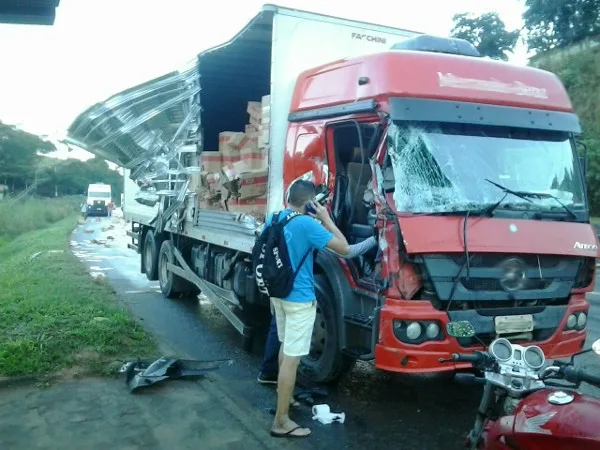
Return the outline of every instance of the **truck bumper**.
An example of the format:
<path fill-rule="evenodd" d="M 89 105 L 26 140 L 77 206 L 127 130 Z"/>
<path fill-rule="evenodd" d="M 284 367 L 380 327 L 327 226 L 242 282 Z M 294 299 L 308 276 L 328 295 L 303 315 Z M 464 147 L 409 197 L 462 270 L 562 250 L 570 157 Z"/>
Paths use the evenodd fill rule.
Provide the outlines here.
<path fill-rule="evenodd" d="M 108 210 L 106 206 L 101 206 L 91 205 L 93 206 L 88 206 L 88 209 L 87 214 L 90 216 L 100 215 L 101 216 L 105 216 L 108 214 Z"/>
<path fill-rule="evenodd" d="M 427 301 L 388 300 L 381 310 L 379 329 L 379 338 L 375 348 L 375 363 L 377 368 L 388 371 L 404 373 L 425 373 L 451 371 L 472 367 L 468 364 L 439 363 L 439 358 L 449 358 L 452 353 L 470 353 L 483 347 L 478 344 L 460 342 L 455 338 L 446 335 L 445 331 L 447 322 L 454 320 L 467 320 L 473 324 L 479 336 L 494 334 L 494 316 L 485 311 L 483 315 L 474 310 L 444 312 L 437 310 Z M 568 357 L 582 349 L 585 341 L 587 327 L 582 330 L 565 330 L 568 318 L 572 313 L 588 312 L 589 304 L 583 294 L 572 295 L 569 305 L 545 307 L 543 311 L 534 314 L 534 340 L 525 344 L 538 345 L 544 352 L 547 359 L 554 359 Z M 437 323 L 441 331 L 435 340 L 428 340 L 415 344 L 404 342 L 394 333 L 394 325 L 400 321 L 404 323 L 416 322 Z M 507 315 L 504 310 L 501 315 Z"/>

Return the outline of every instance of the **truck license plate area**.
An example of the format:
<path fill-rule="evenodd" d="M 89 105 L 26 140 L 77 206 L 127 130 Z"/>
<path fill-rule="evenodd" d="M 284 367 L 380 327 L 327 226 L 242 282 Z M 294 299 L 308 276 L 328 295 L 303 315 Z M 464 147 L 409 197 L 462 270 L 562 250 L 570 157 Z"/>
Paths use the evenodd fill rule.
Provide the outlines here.
<path fill-rule="evenodd" d="M 529 332 L 533 331 L 534 327 L 533 315 L 514 315 L 512 316 L 499 316 L 495 317 L 495 328 L 497 334 L 505 334 Z"/>

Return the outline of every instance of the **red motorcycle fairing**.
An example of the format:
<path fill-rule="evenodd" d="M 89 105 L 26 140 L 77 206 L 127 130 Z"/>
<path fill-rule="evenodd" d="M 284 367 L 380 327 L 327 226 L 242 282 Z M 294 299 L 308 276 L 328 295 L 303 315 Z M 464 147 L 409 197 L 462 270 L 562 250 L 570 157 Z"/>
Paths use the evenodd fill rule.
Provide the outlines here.
<path fill-rule="evenodd" d="M 575 398 L 571 403 L 564 405 L 557 405 L 549 403 L 548 398 L 555 390 L 546 389 L 531 394 L 518 404 L 514 416 L 503 417 L 494 423 L 489 423 L 486 429 L 482 449 L 493 450 L 600 450 L 600 399 L 571 392 Z"/>

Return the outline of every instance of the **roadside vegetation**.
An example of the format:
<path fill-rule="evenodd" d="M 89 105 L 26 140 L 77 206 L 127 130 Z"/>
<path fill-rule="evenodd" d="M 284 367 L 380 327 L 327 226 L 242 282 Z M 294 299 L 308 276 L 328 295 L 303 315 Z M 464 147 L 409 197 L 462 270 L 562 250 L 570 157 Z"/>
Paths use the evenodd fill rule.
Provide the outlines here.
<path fill-rule="evenodd" d="M 79 206 L 85 197 L 77 196 L 73 197 L 59 198 L 33 198 L 29 197 L 22 199 L 8 199 L 0 202 L 0 246 L 22 234 L 27 232 L 45 228 L 52 224 L 69 216 L 74 216 L 79 211 Z"/>
<path fill-rule="evenodd" d="M 4 203 L 0 208 L 0 235 L 13 236 L 19 231 L 15 224 L 10 224 L 11 218 L 30 230 L 37 227 L 41 229 L 25 232 L 0 246 L 0 369 L 0 376 L 45 375 L 60 373 L 76 375 L 105 373 L 112 363 L 154 353 L 155 343 L 151 338 L 124 308 L 119 307 L 113 291 L 106 283 L 96 281 L 87 273 L 86 269 L 69 250 L 68 237 L 77 222 L 76 207 L 54 204 L 54 208 L 37 210 L 45 227 L 32 225 L 26 218 L 31 210 L 41 206 L 32 199 L 12 209 L 7 217 Z"/>

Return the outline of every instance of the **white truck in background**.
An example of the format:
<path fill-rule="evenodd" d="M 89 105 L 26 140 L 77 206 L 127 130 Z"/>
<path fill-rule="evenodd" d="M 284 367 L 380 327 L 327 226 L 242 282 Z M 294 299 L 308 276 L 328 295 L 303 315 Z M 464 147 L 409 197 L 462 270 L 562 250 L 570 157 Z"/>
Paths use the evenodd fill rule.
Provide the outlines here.
<path fill-rule="evenodd" d="M 88 185 L 87 202 L 88 215 L 103 215 L 108 216 L 108 206 L 112 201 L 111 184 L 97 183 L 93 183 Z"/>

